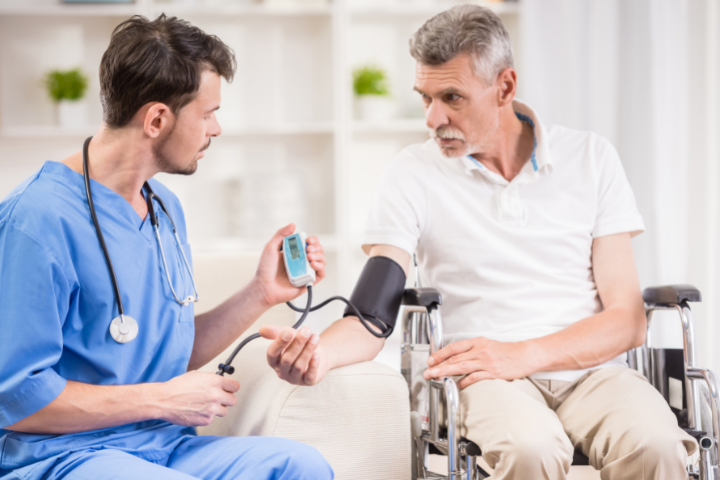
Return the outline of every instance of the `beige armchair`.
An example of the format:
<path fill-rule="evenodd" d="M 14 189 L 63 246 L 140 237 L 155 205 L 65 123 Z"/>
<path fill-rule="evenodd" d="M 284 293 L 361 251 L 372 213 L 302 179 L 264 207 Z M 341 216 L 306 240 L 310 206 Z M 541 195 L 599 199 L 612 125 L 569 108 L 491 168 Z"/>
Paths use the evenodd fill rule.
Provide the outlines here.
<path fill-rule="evenodd" d="M 237 395 L 239 401 L 224 418 L 218 418 L 209 426 L 198 429 L 201 435 L 242 436 L 277 436 L 296 440 L 316 447 L 334 468 L 336 480 L 408 480 L 410 476 L 410 434 L 408 393 L 405 380 L 399 373 L 384 365 L 374 362 L 367 362 L 333 370 L 318 385 L 310 387 L 291 385 L 279 379 L 265 361 L 265 351 L 269 341 L 259 339 L 244 348 L 233 363 L 237 370 L 232 377 L 240 382 L 241 388 Z"/>
<path fill-rule="evenodd" d="M 237 395 L 239 401 L 224 418 L 217 418 L 210 426 L 197 429 L 201 435 L 241 436 L 278 436 L 310 444 L 322 453 L 334 469 L 336 480 L 410 480 L 410 431 L 409 398 L 406 382 L 398 372 L 380 363 L 368 362 L 333 370 L 318 385 L 310 387 L 291 385 L 279 379 L 267 363 L 265 357 L 268 341 L 259 339 L 245 346 L 233 363 L 236 372 L 232 377 L 240 382 L 241 388 Z M 257 263 L 257 256 L 238 254 L 194 254 L 194 265 L 198 289 L 203 297 L 196 310 L 198 314 L 215 306 L 245 284 L 251 277 Z M 270 310 L 248 333 L 254 332 L 263 323 L 292 324 L 295 315 L 285 306 L 281 305 Z M 202 369 L 214 372 L 218 364 L 225 359 L 231 348 Z"/>

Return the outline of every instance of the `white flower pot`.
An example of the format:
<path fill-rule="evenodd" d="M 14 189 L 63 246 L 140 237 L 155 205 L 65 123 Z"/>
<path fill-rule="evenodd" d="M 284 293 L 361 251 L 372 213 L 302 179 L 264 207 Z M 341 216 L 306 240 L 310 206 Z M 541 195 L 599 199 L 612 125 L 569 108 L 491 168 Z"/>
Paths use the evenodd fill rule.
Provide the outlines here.
<path fill-rule="evenodd" d="M 372 122 L 381 122 L 393 119 L 397 113 L 397 106 L 393 99 L 387 96 L 377 95 L 364 95 L 357 97 L 356 101 L 357 113 L 360 120 Z"/>
<path fill-rule="evenodd" d="M 86 102 L 80 100 L 76 101 L 63 100 L 57 103 L 57 113 L 58 125 L 62 128 L 73 128 L 85 126 L 87 122 L 87 106 Z"/>

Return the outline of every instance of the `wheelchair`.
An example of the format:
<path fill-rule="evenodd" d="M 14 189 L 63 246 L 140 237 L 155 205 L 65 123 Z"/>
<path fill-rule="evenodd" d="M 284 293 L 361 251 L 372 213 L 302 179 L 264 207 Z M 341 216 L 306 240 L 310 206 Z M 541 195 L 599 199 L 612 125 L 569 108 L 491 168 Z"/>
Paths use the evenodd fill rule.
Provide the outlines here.
<path fill-rule="evenodd" d="M 429 355 L 442 348 L 443 333 L 440 309 L 443 299 L 437 290 L 430 288 L 405 289 L 403 300 L 402 321 L 401 370 L 409 386 L 412 436 L 412 479 L 443 480 L 479 480 L 491 476 L 478 464 L 477 459 L 482 453 L 478 445 L 460 436 L 459 423 L 459 392 L 455 381 L 449 377 L 427 381 L 422 377 Z M 698 441 L 700 448 L 698 464 L 687 465 L 688 479 L 709 480 L 720 480 L 718 472 L 718 446 L 720 442 L 720 392 L 716 378 L 711 370 L 696 367 L 692 314 L 689 303 L 701 301 L 701 293 L 690 284 L 646 288 L 643 293 L 649 330 L 655 311 L 672 310 L 678 313 L 683 327 L 683 349 L 652 348 L 648 339 L 641 347 L 628 351 L 629 367 L 639 370 L 664 397 L 677 417 L 679 426 Z M 429 454 L 439 454 L 447 457 L 448 467 L 446 476 L 429 471 Z M 588 458 L 576 451 L 572 465 L 588 465 Z"/>

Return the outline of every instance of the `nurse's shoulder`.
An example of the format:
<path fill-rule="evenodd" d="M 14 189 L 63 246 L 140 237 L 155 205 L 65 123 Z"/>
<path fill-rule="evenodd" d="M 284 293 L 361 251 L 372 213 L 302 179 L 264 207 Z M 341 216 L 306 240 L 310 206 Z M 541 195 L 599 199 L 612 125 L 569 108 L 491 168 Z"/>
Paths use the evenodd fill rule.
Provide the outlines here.
<path fill-rule="evenodd" d="M 40 171 L 38 171 L 13 189 L 0 203 L 0 224 L 7 222 L 12 214 L 15 207 L 22 197 L 24 193 L 31 184 L 36 181 L 39 175 Z"/>
<path fill-rule="evenodd" d="M 80 218 L 87 218 L 88 213 L 82 186 L 82 177 L 59 162 L 46 161 L 42 168 L 11 191 L 0 203 L 0 229 L 11 227 L 19 230 L 52 251 L 53 238 L 61 239 Z"/>
<path fill-rule="evenodd" d="M 49 178 L 49 170 L 52 170 L 53 164 L 60 165 L 55 162 L 48 161 L 36 172 L 12 190 L 0 203 L 0 223 L 10 222 L 19 227 L 28 227 L 29 220 L 33 220 L 37 216 L 57 210 L 63 195 L 58 195 L 58 190 L 67 190 L 62 181 L 54 180 Z"/>

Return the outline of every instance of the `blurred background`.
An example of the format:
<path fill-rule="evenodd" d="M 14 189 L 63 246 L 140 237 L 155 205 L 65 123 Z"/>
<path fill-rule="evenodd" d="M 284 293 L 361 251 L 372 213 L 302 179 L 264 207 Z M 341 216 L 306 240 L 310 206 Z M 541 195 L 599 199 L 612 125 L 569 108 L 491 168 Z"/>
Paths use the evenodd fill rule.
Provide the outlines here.
<path fill-rule="evenodd" d="M 359 246 L 367 213 L 382 168 L 405 146 L 428 139 L 420 100 L 413 91 L 414 63 L 407 50 L 409 36 L 432 15 L 460 2 L 443 0 L 149 0 L 70 3 L 57 0 L 0 0 L 0 199 L 48 160 L 59 160 L 76 151 L 101 122 L 97 68 L 114 26 L 135 13 L 153 18 L 163 12 L 181 17 L 222 39 L 236 51 L 239 69 L 235 82 L 223 85 L 223 105 L 218 114 L 223 130 L 192 177 L 160 177 L 177 194 L 184 205 L 200 293 L 199 313 L 213 307 L 251 279 L 262 246 L 277 228 L 294 221 L 300 229 L 319 236 L 327 249 L 328 277 L 317 289 L 318 299 L 337 294 L 348 296 L 366 260 Z M 702 289 L 705 301 L 694 309 L 701 364 L 720 370 L 718 313 L 720 309 L 720 177 L 718 133 L 720 129 L 720 6 L 716 0 L 519 0 L 482 3 L 500 15 L 512 37 L 519 77 L 519 97 L 530 103 L 545 122 L 596 132 L 610 139 L 619 151 L 648 230 L 633 241 L 642 284 L 691 283 Z M 656 346 L 679 346 L 679 323 L 672 317 L 661 317 L 652 333 Z M 308 324 L 319 330 L 341 315 L 344 307 L 335 304 L 311 316 Z M 399 368 L 399 337 L 396 331 L 379 360 Z M 272 309 L 260 322 L 292 323 L 294 314 L 283 305 Z"/>

